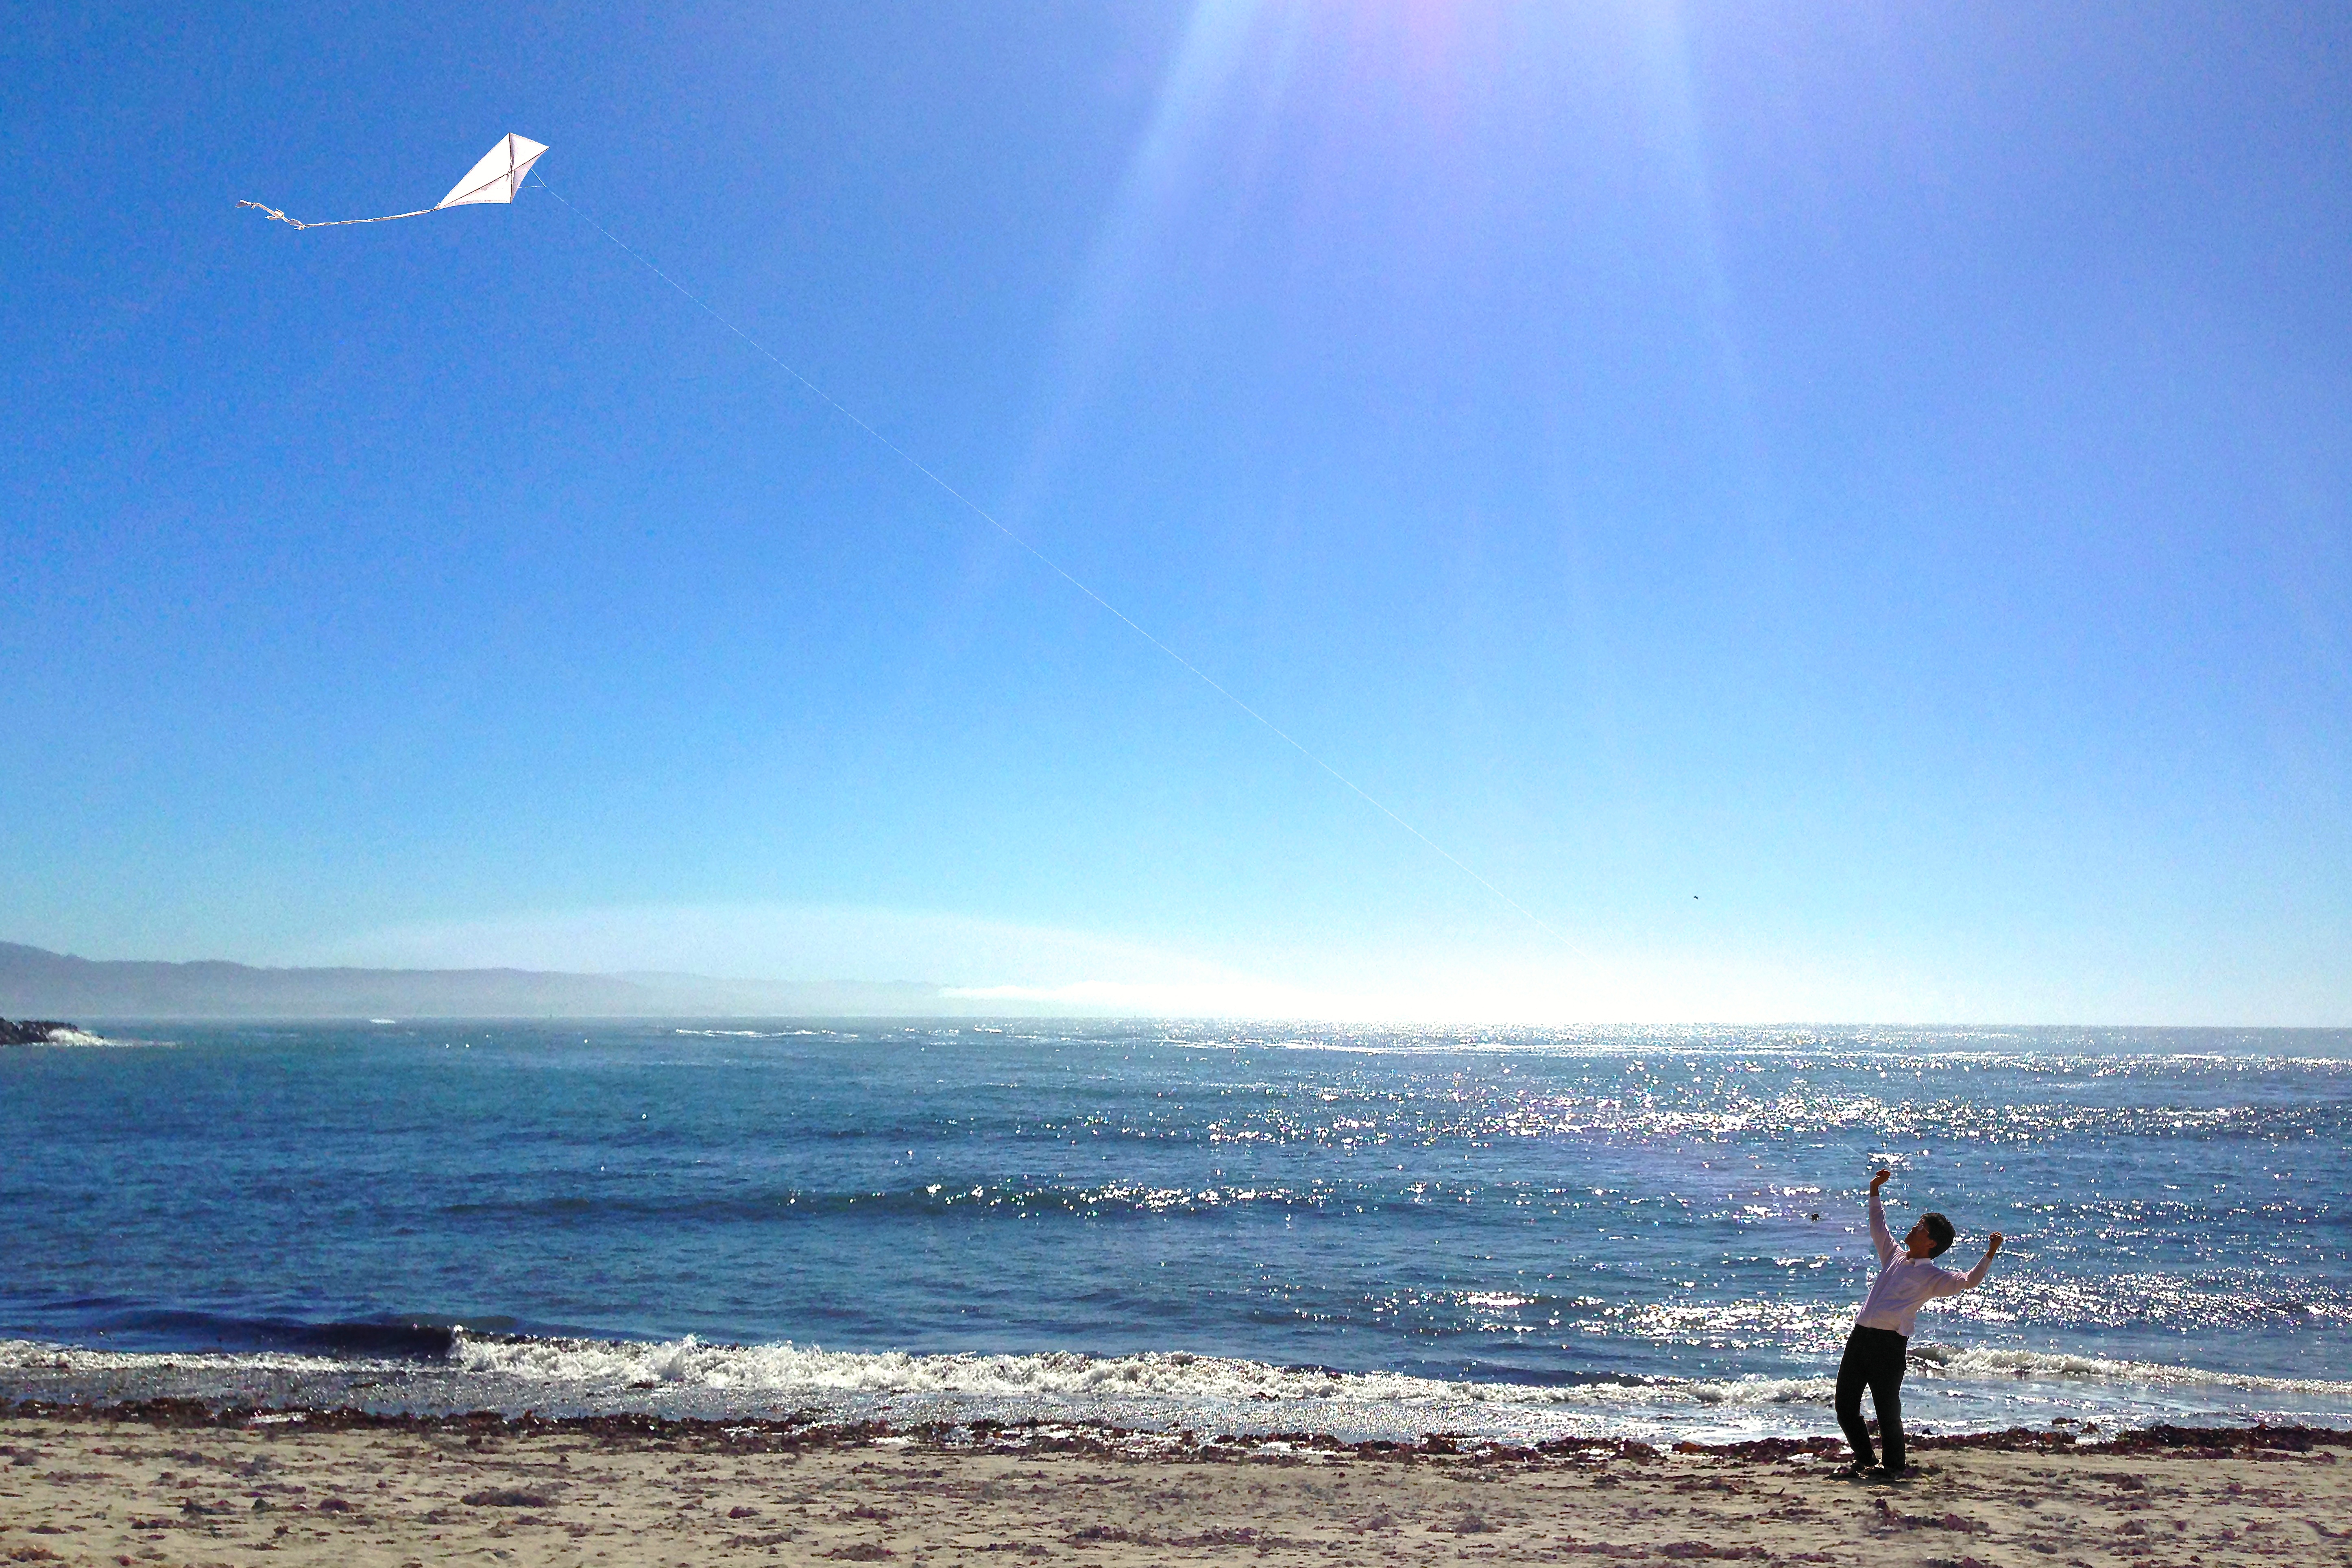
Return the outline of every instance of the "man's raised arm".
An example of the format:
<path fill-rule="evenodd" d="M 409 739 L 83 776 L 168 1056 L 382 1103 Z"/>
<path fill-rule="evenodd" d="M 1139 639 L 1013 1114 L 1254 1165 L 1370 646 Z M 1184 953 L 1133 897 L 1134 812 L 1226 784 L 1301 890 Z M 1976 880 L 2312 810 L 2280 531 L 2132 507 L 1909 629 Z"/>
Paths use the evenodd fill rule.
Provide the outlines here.
<path fill-rule="evenodd" d="M 1874 1247 L 1882 1268 L 1891 1260 L 1897 1249 L 1886 1224 L 1880 1198 L 1880 1189 L 1891 1177 L 1891 1170 L 1880 1169 L 1874 1176 L 1869 1185 L 1867 1208 L 1870 1231 Z"/>
<path fill-rule="evenodd" d="M 2001 1233 L 1990 1233 L 1986 1252 L 1981 1259 L 1964 1277 L 1966 1288 L 1972 1289 L 1981 1284 L 1996 1254 L 2000 1251 L 2005 1238 Z"/>

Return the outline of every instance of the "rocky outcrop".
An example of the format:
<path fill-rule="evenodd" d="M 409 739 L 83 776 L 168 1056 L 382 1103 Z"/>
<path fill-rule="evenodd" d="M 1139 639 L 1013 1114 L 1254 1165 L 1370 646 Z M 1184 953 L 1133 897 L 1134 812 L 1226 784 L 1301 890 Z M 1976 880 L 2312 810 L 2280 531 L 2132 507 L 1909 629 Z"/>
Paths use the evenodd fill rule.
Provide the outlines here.
<path fill-rule="evenodd" d="M 86 1033 L 71 1023 L 51 1020 L 13 1021 L 0 1017 L 0 1046 L 47 1044 L 61 1037 L 77 1039 L 89 1037 Z"/>

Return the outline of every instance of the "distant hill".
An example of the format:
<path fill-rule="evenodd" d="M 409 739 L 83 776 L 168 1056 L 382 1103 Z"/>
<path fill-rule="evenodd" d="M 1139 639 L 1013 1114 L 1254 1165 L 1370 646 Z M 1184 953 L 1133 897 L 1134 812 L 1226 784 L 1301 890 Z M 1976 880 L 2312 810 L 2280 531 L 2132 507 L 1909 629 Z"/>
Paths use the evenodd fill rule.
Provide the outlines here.
<path fill-rule="evenodd" d="M 0 1016 L 71 1018 L 256 1018 L 702 1016 L 932 1016 L 1032 1012 L 997 1003 L 985 1009 L 941 994 L 941 985 L 925 983 L 770 983 L 724 980 L 688 974 L 602 975 L 510 969 L 425 970 L 257 967 L 223 961 L 170 962 L 92 960 L 0 942 Z"/>

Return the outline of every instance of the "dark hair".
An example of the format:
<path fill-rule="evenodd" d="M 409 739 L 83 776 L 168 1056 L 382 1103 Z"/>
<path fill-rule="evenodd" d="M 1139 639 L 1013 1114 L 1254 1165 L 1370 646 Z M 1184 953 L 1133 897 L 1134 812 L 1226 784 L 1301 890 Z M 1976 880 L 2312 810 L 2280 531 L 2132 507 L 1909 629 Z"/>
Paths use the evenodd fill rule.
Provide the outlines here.
<path fill-rule="evenodd" d="M 1949 1218 L 1938 1212 L 1929 1212 L 1922 1215 L 1922 1222 L 1927 1227 L 1935 1245 L 1927 1256 L 1938 1257 L 1950 1247 L 1956 1237 L 1956 1229 Z"/>

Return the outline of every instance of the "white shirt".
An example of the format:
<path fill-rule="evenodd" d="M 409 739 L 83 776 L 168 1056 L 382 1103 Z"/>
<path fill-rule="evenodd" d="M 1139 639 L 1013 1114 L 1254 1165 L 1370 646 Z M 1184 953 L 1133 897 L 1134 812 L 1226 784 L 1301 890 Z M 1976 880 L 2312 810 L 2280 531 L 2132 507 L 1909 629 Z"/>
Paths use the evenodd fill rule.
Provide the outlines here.
<path fill-rule="evenodd" d="M 1907 1338 L 1912 1334 L 1918 1309 L 1931 1300 L 1971 1290 L 1983 1281 L 1990 1261 L 1990 1254 L 1964 1276 L 1943 1268 L 1926 1259 L 1915 1259 L 1899 1251 L 1888 1227 L 1875 1190 L 1869 1196 L 1868 1215 L 1872 1239 L 1882 1266 L 1857 1318 L 1857 1326 L 1889 1331 Z"/>

